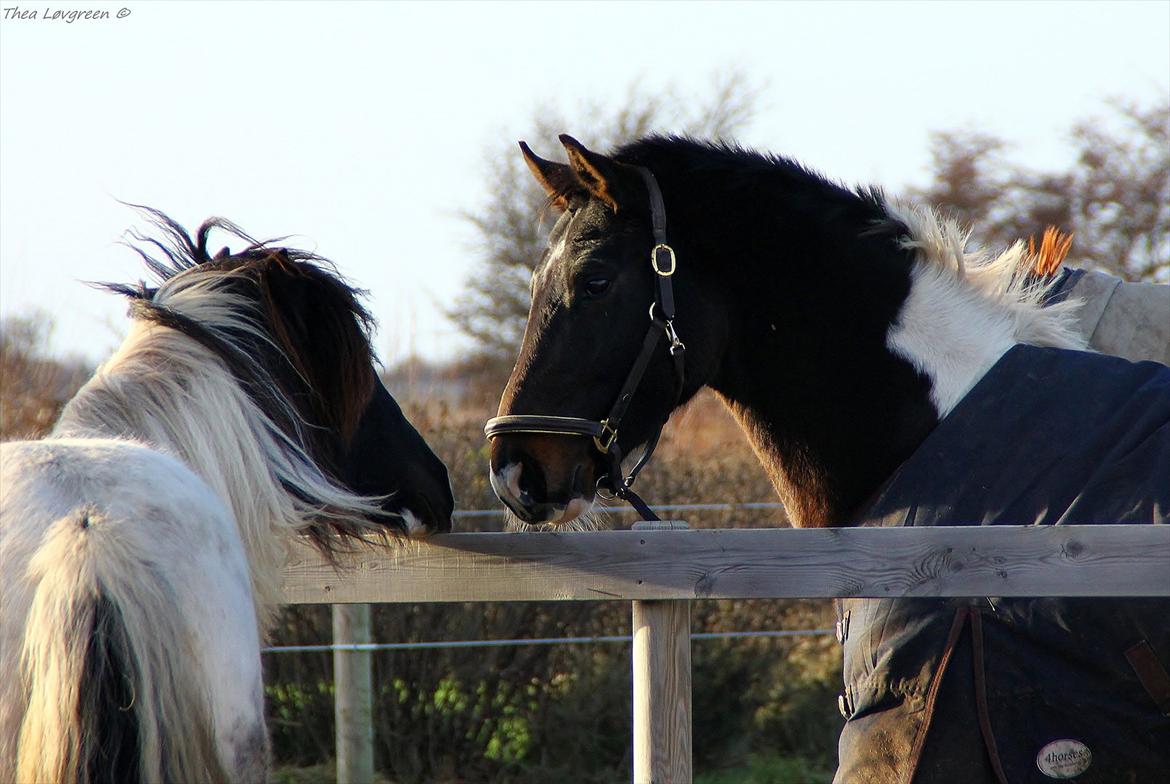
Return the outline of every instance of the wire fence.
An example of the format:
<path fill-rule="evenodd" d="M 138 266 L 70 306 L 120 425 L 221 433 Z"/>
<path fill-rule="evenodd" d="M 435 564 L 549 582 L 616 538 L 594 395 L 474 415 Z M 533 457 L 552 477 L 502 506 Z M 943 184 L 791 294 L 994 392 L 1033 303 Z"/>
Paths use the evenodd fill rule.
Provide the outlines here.
<path fill-rule="evenodd" d="M 747 503 L 705 503 L 683 504 L 651 505 L 651 509 L 657 513 L 724 511 L 741 511 L 784 510 L 783 504 L 776 502 L 749 502 Z M 476 509 L 472 510 L 457 510 L 452 515 L 454 519 L 463 519 L 502 518 L 507 513 L 502 509 Z M 614 506 L 603 509 L 608 514 L 635 512 L 632 508 Z"/>
<path fill-rule="evenodd" d="M 632 635 L 609 635 L 605 636 L 593 636 L 444 641 L 385 643 L 323 644 L 263 647 L 262 653 L 293 653 L 347 651 L 364 652 L 456 648 L 476 648 L 543 645 L 608 643 L 623 643 L 632 641 Z M 742 638 L 784 638 L 829 635 L 836 633 L 833 629 L 807 629 L 803 630 L 746 631 L 691 633 L 691 640 L 708 640 Z"/>

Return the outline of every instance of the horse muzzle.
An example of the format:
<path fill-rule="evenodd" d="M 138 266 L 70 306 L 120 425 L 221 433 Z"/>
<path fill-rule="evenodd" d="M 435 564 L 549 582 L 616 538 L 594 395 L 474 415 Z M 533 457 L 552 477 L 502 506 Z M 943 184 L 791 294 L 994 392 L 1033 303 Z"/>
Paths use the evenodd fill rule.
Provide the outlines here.
<path fill-rule="evenodd" d="M 523 522 L 530 525 L 563 524 L 570 522 L 591 509 L 595 495 L 596 465 L 588 438 L 519 434 L 498 437 L 492 440 L 490 482 L 498 498 Z"/>

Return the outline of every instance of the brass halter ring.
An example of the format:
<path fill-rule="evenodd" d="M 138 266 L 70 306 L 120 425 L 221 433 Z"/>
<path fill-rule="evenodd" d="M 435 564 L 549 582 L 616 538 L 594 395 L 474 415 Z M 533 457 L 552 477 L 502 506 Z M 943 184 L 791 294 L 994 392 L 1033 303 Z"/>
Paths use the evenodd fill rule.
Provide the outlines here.
<path fill-rule="evenodd" d="M 672 247 L 664 243 L 658 243 L 651 250 L 651 259 L 652 267 L 656 274 L 662 277 L 671 277 L 674 273 L 677 267 L 675 253 Z M 660 268 L 659 263 L 659 252 L 662 251 L 669 256 L 670 264 L 669 269 L 665 271 Z"/>

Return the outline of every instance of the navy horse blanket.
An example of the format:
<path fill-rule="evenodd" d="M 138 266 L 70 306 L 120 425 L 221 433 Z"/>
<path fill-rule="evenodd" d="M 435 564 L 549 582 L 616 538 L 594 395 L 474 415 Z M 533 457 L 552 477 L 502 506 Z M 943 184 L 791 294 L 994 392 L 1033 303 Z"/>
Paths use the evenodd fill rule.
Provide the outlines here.
<path fill-rule="evenodd" d="M 1170 778 L 1170 599 L 1012 599 L 989 597 L 976 600 L 904 599 L 850 599 L 841 603 L 838 628 L 844 651 L 843 729 L 835 784 L 1049 784 L 1060 779 L 1088 784 L 1157 784 Z M 1009 350 L 898 470 L 862 515 L 863 525 L 900 526 L 1141 523 L 1165 525 L 1170 517 L 1170 367 L 1081 352 L 1018 346 Z"/>

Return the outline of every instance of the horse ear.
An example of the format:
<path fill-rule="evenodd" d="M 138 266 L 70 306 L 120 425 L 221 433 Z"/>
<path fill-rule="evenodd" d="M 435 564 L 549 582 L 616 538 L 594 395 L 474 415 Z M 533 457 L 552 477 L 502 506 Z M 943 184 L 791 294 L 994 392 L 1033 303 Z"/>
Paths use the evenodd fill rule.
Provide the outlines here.
<path fill-rule="evenodd" d="M 630 172 L 629 168 L 605 156 L 588 150 L 579 142 L 567 134 L 560 134 L 559 139 L 566 149 L 570 166 L 575 176 L 591 195 L 603 201 L 616 211 L 623 196 L 628 190 L 623 184 Z"/>
<path fill-rule="evenodd" d="M 566 209 L 570 200 L 573 195 L 581 192 L 581 186 L 577 181 L 568 165 L 557 163 L 543 159 L 533 153 L 526 142 L 520 140 L 519 144 L 526 163 L 534 176 L 557 206 Z"/>

